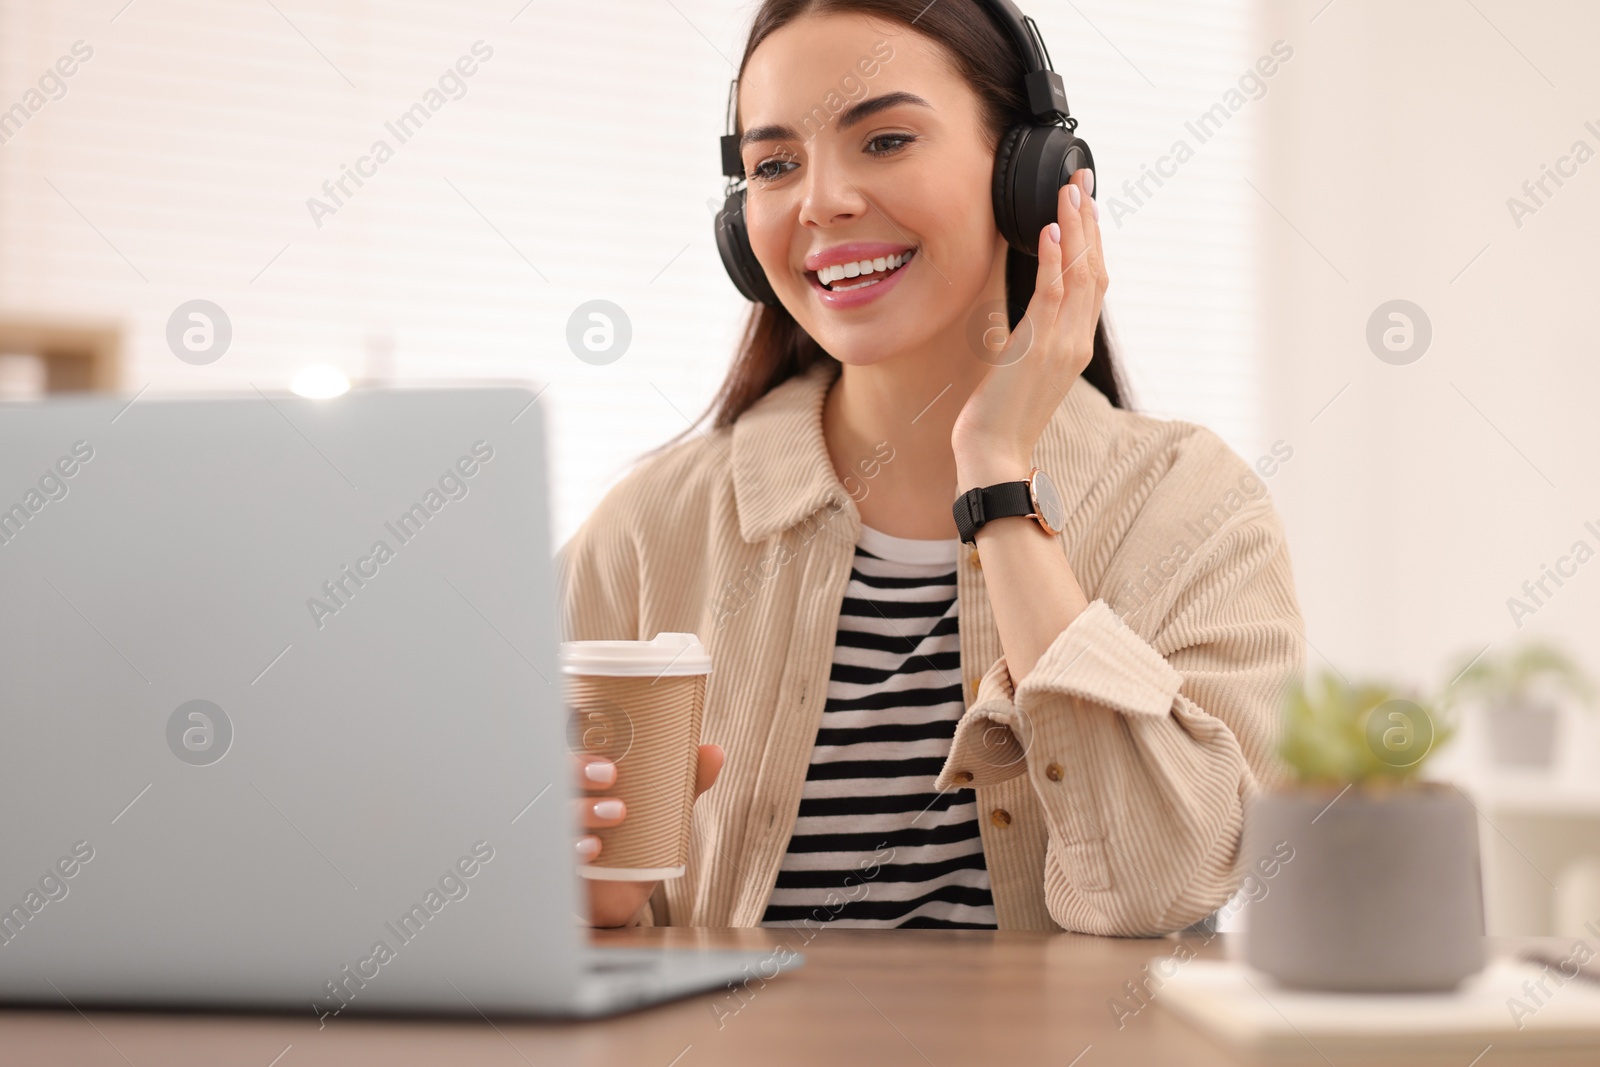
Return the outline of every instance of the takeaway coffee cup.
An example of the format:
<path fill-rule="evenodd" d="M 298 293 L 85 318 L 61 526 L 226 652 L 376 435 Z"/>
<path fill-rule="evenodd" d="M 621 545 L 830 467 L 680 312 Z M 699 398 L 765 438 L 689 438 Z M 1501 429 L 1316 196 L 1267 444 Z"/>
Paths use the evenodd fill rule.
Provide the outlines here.
<path fill-rule="evenodd" d="M 559 657 L 569 708 L 569 742 L 574 751 L 603 756 L 615 763 L 618 775 L 612 792 L 625 803 L 625 818 L 618 827 L 593 830 L 602 846 L 596 863 L 579 865 L 580 875 L 597 879 L 654 881 L 683 875 L 687 861 L 705 689 L 711 666 L 709 655 L 693 633 L 668 633 L 647 641 L 617 640 L 562 642 Z"/>

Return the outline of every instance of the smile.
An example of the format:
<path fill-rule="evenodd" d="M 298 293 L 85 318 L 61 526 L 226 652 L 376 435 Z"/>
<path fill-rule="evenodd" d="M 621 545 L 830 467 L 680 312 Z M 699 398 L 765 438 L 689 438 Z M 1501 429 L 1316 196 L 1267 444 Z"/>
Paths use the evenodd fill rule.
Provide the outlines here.
<path fill-rule="evenodd" d="M 878 283 L 909 261 L 915 254 L 915 248 L 904 253 L 824 267 L 814 273 L 819 284 L 830 291 L 847 291 Z M 843 284 L 839 284 L 858 277 L 862 280 Z"/>
<path fill-rule="evenodd" d="M 895 287 L 904 270 L 916 256 L 917 248 L 911 248 L 901 252 L 824 266 L 814 271 L 807 271 L 806 276 L 822 304 L 835 309 L 853 308 L 882 297 Z"/>

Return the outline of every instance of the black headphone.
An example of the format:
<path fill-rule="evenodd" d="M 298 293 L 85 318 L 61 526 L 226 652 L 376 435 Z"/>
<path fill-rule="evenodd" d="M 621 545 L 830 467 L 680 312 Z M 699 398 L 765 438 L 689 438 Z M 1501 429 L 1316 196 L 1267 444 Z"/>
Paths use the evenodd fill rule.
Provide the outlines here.
<path fill-rule="evenodd" d="M 1080 168 L 1094 173 L 1093 157 L 1087 143 L 1075 135 L 1077 120 L 1070 115 L 1062 79 L 1054 70 L 1037 25 L 1009 0 L 975 0 L 1014 42 L 1025 66 L 1023 85 L 1032 119 L 1012 126 L 1002 138 L 997 149 L 992 184 L 992 204 L 998 229 L 1011 246 L 1027 256 L 1037 256 L 1037 236 L 1046 224 L 1057 220 L 1058 192 Z M 715 218 L 716 243 L 723 263 L 736 288 L 749 300 L 776 307 L 780 302 L 751 248 L 744 213 L 747 183 L 736 131 L 720 138 L 723 173 L 728 180 L 725 203 Z M 736 81 L 730 86 L 728 129 L 734 131 Z"/>

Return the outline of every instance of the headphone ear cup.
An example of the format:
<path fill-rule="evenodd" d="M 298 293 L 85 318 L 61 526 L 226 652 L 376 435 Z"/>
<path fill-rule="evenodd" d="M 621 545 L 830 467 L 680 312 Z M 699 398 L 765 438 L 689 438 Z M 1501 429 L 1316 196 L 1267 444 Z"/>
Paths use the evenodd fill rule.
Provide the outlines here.
<path fill-rule="evenodd" d="M 1039 232 L 1051 222 L 1058 221 L 1057 208 L 1059 191 L 1079 168 L 1094 172 L 1093 156 L 1087 143 L 1063 127 L 1019 124 L 1008 131 L 997 151 L 992 195 L 997 226 L 1010 245 L 1027 255 L 1037 256 Z"/>
<path fill-rule="evenodd" d="M 738 190 L 728 195 L 715 220 L 715 237 L 720 257 L 729 276 L 738 290 L 746 299 L 771 306 L 778 306 L 780 302 L 751 248 L 744 216 L 744 190 Z"/>
<path fill-rule="evenodd" d="M 1029 128 L 1024 125 L 1014 125 L 1008 129 L 1002 137 L 997 149 L 992 181 L 992 203 L 997 228 L 1010 245 L 1018 248 L 1020 240 L 1013 203 L 1015 153 L 1017 145 Z"/>

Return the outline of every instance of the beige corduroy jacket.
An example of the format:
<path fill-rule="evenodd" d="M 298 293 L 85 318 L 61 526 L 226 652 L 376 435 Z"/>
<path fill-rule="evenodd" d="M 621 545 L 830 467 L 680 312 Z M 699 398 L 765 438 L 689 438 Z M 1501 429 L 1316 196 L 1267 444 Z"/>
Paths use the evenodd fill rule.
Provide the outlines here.
<path fill-rule="evenodd" d="M 1243 806 L 1251 793 L 1282 778 L 1274 748 L 1282 687 L 1304 671 L 1304 637 L 1283 530 L 1260 477 L 1209 430 L 1119 410 L 1083 379 L 1069 391 L 1032 455 L 1059 485 L 1070 517 L 1059 540 L 1091 605 L 1057 636 L 1018 691 L 1009 675 L 975 551 L 962 550 L 957 573 L 960 655 L 967 707 L 935 787 L 976 789 L 983 846 L 999 927 L 1146 937 L 1179 929 L 1218 909 L 1242 882 L 1246 865 L 1239 853 Z M 696 803 L 688 872 L 660 886 L 642 920 L 656 925 L 755 926 L 761 919 L 790 838 L 824 705 L 837 626 L 861 521 L 852 495 L 871 485 L 841 485 L 823 441 L 822 404 L 839 366 L 826 360 L 771 391 L 728 428 L 690 438 L 640 464 L 614 486 L 557 557 L 568 639 L 648 639 L 663 631 L 696 632 L 713 657 L 701 740 L 723 746 L 727 760 L 718 782 Z"/>

